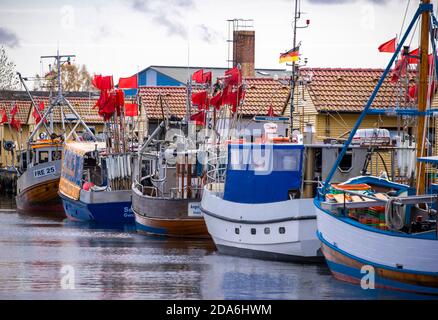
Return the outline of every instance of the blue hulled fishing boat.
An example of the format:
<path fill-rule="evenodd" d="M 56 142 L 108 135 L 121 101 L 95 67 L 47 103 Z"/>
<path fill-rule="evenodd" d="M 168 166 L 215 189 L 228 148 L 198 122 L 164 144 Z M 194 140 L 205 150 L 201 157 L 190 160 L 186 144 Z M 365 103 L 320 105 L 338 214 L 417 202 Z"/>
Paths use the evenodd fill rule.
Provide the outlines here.
<path fill-rule="evenodd" d="M 314 201 L 317 211 L 317 234 L 322 244 L 322 251 L 333 274 L 338 279 L 354 283 L 364 283 L 368 286 L 392 289 L 427 294 L 438 294 L 438 228 L 436 222 L 438 203 L 438 184 L 436 172 L 437 157 L 430 157 L 434 150 L 426 138 L 426 133 L 434 123 L 429 120 L 438 110 L 431 107 L 438 67 L 435 31 L 438 27 L 438 22 L 433 13 L 433 8 L 429 0 L 423 0 L 394 53 L 344 146 L 336 162 Z M 338 184 L 330 183 L 334 172 L 343 158 L 363 119 L 370 113 L 385 115 L 388 110 L 371 109 L 374 100 L 385 79 L 389 74 L 391 67 L 401 50 L 402 54 L 393 73 L 392 80 L 406 76 L 410 58 L 419 59 L 418 71 L 410 70 L 411 74 L 418 74 L 418 95 L 411 106 L 397 107 L 393 111 L 403 121 L 409 118 L 416 119 L 411 128 L 405 125 L 398 136 L 397 158 L 416 159 L 416 169 L 412 164 L 412 176 L 402 168 L 396 168 L 399 180 L 390 181 L 386 174 L 381 177 L 360 176 Z M 408 35 L 421 17 L 420 56 L 412 57 L 409 53 L 409 47 L 403 47 Z M 432 44 L 432 54 L 429 54 L 429 44 Z M 417 129 L 416 136 L 410 135 Z"/>
<path fill-rule="evenodd" d="M 59 192 L 62 199 L 65 212 L 68 218 L 74 221 L 91 222 L 108 225 L 134 224 L 134 217 L 131 208 L 130 178 L 134 161 L 134 156 L 130 154 L 106 155 L 105 143 L 83 142 L 70 142 L 65 145 L 63 156 Z"/>

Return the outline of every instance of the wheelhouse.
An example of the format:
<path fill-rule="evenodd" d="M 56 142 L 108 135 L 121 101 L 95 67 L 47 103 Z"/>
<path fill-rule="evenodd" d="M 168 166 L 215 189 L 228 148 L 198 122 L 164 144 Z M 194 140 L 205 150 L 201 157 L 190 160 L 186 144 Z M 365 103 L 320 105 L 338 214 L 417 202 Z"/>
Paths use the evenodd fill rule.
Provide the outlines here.
<path fill-rule="evenodd" d="M 229 201 L 243 203 L 266 203 L 284 201 L 296 198 L 300 198 L 301 194 L 300 190 L 302 183 L 302 169 L 304 146 L 299 144 L 229 144 L 228 149 L 228 162 L 226 173 L 224 195 L 224 199 Z"/>

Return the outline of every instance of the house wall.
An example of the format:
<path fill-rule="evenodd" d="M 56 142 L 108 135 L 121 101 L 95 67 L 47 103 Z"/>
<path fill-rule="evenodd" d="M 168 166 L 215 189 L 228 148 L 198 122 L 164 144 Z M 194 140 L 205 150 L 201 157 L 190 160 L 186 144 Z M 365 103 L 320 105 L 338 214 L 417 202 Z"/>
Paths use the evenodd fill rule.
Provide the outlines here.
<path fill-rule="evenodd" d="M 22 125 L 22 133 L 17 133 L 14 129 L 10 130 L 8 125 L 0 125 L 0 140 L 1 144 L 0 159 L 0 167 L 12 165 L 13 162 L 11 153 L 4 150 L 3 145 L 3 141 L 14 141 L 15 145 L 17 146 L 16 150 L 24 148 L 27 146 L 27 139 L 29 135 L 29 127 L 26 125 Z"/>

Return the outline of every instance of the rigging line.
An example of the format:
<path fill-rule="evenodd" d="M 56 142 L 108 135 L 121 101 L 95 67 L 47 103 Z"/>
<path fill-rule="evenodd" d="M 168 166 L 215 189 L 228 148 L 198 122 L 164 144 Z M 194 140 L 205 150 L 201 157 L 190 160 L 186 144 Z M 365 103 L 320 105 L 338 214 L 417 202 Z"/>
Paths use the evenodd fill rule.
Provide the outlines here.
<path fill-rule="evenodd" d="M 344 123 L 345 126 L 348 127 L 348 125 L 341 115 L 336 109 L 335 111 L 336 113 Z"/>
<path fill-rule="evenodd" d="M 336 122 L 342 126 L 344 126 L 344 129 L 347 129 L 348 132 L 348 130 L 351 131 L 350 128 L 346 127 L 341 123 L 339 122 L 335 116 L 334 116 L 329 112 L 327 112 L 328 115 L 333 118 Z"/>
<path fill-rule="evenodd" d="M 402 20 L 402 25 L 400 31 L 400 35 L 402 35 L 403 30 L 405 22 L 407 15 L 408 10 L 410 5 L 410 0 L 408 0 L 404 15 L 403 22 Z"/>

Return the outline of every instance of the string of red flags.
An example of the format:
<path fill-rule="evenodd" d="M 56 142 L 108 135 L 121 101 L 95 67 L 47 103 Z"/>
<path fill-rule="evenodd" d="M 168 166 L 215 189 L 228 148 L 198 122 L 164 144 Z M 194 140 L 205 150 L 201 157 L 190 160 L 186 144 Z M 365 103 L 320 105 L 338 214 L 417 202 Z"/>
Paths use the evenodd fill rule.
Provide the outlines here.
<path fill-rule="evenodd" d="M 379 52 L 382 52 L 395 53 L 396 49 L 396 43 L 397 39 L 396 37 L 382 44 L 378 47 Z"/>
<path fill-rule="evenodd" d="M 137 74 L 131 77 L 125 78 L 119 78 L 118 88 L 123 89 L 137 89 L 138 87 L 138 81 Z"/>

